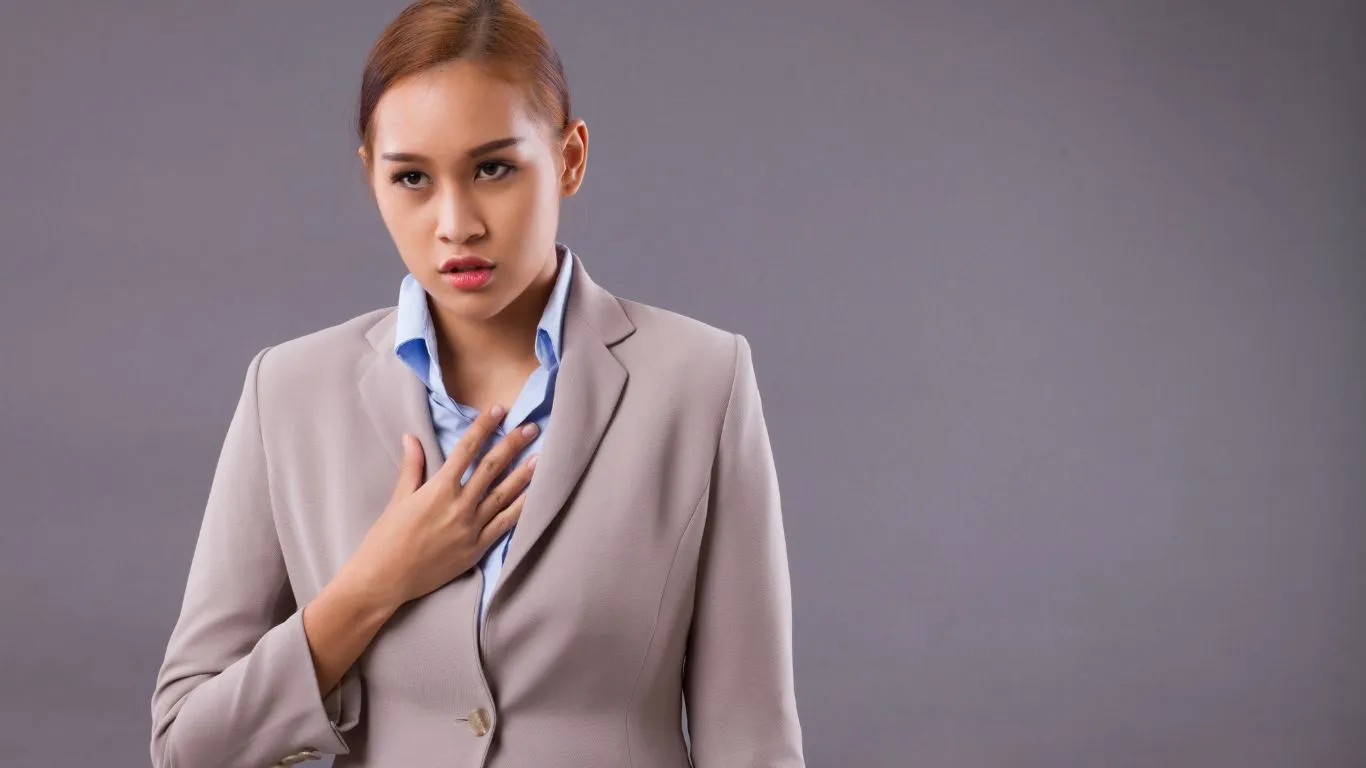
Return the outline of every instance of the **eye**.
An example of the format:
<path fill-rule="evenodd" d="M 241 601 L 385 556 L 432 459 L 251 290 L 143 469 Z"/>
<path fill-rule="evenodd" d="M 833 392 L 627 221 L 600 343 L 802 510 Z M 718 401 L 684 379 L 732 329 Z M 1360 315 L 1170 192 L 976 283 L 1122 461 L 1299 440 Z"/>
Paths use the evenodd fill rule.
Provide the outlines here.
<path fill-rule="evenodd" d="M 493 160 L 484 162 L 477 166 L 477 170 L 494 169 L 502 168 L 506 171 L 490 180 L 498 180 L 504 178 L 512 173 L 516 168 L 512 164 L 499 160 Z"/>
<path fill-rule="evenodd" d="M 413 177 L 422 177 L 426 175 L 423 172 L 412 170 L 402 171 L 396 173 L 391 176 L 391 182 L 408 189 L 414 189 L 417 188 L 402 182 Z"/>
<path fill-rule="evenodd" d="M 479 164 L 475 169 L 480 172 L 479 178 L 494 181 L 500 180 L 506 177 L 516 170 L 516 166 L 501 160 L 491 160 Z M 391 182 L 405 189 L 416 190 L 423 188 L 417 185 L 426 176 L 425 172 L 414 170 L 405 170 L 391 174 Z M 481 175 L 487 171 L 490 175 Z"/>

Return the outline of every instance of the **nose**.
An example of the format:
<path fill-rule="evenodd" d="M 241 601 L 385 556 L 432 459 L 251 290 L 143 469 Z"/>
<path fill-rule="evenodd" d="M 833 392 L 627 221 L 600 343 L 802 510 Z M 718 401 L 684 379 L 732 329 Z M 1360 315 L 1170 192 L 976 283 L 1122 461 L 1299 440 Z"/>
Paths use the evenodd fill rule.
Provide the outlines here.
<path fill-rule="evenodd" d="M 437 225 L 436 232 L 437 236 L 444 241 L 462 243 L 483 235 L 484 229 L 478 207 L 472 195 L 462 190 L 448 187 L 438 199 Z"/>

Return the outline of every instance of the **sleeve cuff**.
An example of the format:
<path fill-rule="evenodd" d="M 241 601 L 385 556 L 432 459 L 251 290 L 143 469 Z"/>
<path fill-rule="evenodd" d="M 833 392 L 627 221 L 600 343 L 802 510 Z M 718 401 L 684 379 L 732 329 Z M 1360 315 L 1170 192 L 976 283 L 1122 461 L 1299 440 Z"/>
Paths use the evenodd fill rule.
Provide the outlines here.
<path fill-rule="evenodd" d="M 361 681 L 357 669 L 353 666 L 344 675 L 339 683 L 327 696 L 324 700 L 325 707 L 328 718 L 335 731 L 341 734 L 358 725 L 362 698 Z"/>
<path fill-rule="evenodd" d="M 285 710 L 300 714 L 293 737 L 301 749 L 313 749 L 332 754 L 347 754 L 350 750 L 343 734 L 358 724 L 362 703 L 361 679 L 355 667 L 350 668 L 340 682 L 326 697 L 320 696 L 317 685 L 316 673 L 303 625 L 301 608 L 273 630 L 283 655 L 289 656 L 279 669 L 291 670 L 290 679 L 282 688 L 287 701 L 281 703 Z"/>

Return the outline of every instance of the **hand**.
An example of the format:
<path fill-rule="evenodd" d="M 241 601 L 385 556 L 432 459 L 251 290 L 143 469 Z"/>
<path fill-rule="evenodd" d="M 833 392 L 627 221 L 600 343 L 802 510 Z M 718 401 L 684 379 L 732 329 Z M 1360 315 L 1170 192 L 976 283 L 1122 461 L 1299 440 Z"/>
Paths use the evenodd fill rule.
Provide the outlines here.
<path fill-rule="evenodd" d="M 535 437 L 535 425 L 529 435 L 524 427 L 516 429 L 488 451 L 464 485 L 459 480 L 504 413 L 498 405 L 483 411 L 457 442 L 439 471 L 423 485 L 424 455 L 419 440 L 404 434 L 404 452 L 396 488 L 387 506 L 343 568 L 344 575 L 390 610 L 431 592 L 473 567 L 496 540 L 516 523 L 527 497 L 522 492 L 530 480 L 537 456 L 518 467 L 485 496 L 485 489 Z"/>

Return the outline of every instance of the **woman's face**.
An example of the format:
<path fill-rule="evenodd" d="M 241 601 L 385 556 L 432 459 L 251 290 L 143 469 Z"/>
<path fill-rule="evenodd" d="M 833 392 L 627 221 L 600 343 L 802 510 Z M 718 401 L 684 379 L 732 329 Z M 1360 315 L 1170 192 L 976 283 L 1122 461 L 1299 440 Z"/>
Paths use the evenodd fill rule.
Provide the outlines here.
<path fill-rule="evenodd" d="M 549 285 L 556 271 L 555 248 L 560 198 L 575 193 L 582 179 L 587 143 L 586 127 L 577 119 L 562 137 L 531 114 L 522 91 L 477 64 L 462 60 L 397 81 L 384 94 L 375 107 L 372 155 L 366 167 L 378 209 L 406 267 L 424 287 L 442 314 L 469 322 L 486 321 L 500 314 L 533 285 Z M 474 256 L 494 263 L 487 282 L 473 290 L 456 288 L 440 270 L 447 259 Z"/>

